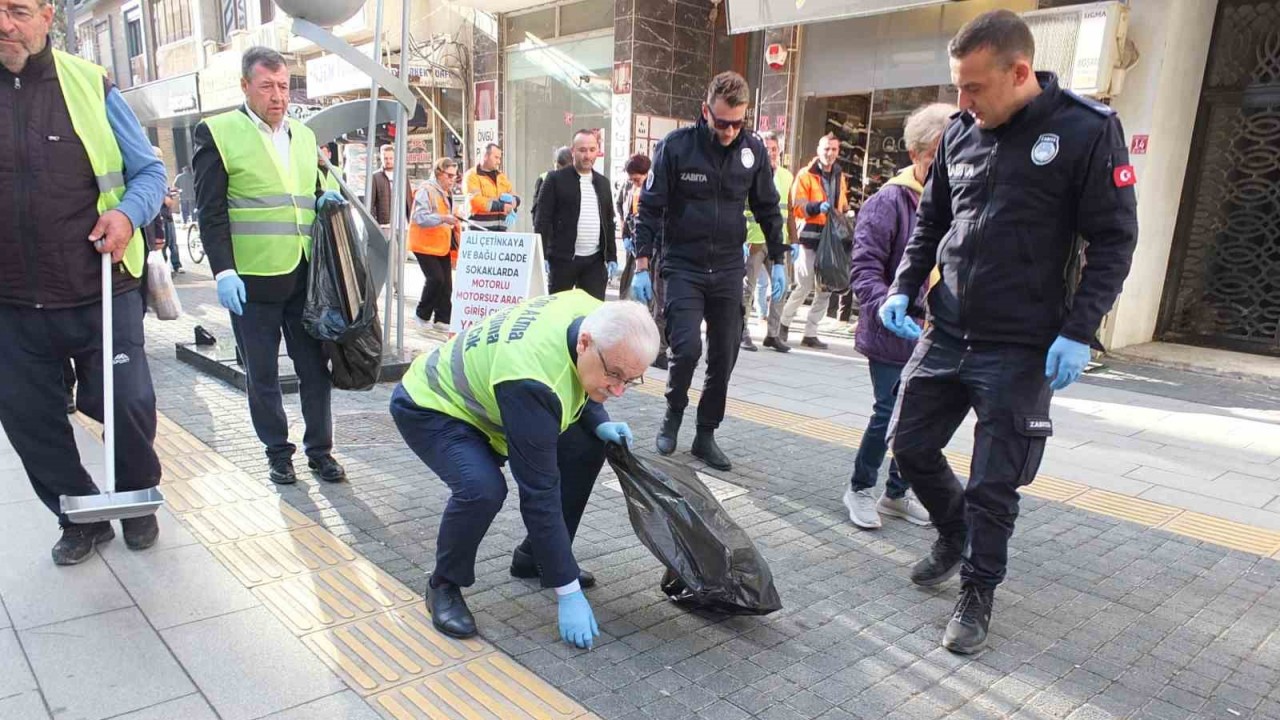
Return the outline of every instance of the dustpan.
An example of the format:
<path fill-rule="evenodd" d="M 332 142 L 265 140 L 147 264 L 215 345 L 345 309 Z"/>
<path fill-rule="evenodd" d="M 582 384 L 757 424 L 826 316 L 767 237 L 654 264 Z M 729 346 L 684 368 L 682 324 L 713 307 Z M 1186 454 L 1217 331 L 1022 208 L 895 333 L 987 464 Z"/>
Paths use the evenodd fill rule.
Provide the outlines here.
<path fill-rule="evenodd" d="M 164 497 L 157 488 L 116 493 L 114 395 L 113 304 L 111 257 L 110 253 L 102 255 L 102 308 L 103 421 L 103 441 L 107 482 L 107 492 L 95 495 L 59 497 L 61 510 L 71 523 L 82 524 L 141 517 L 155 513 L 164 502 Z"/>

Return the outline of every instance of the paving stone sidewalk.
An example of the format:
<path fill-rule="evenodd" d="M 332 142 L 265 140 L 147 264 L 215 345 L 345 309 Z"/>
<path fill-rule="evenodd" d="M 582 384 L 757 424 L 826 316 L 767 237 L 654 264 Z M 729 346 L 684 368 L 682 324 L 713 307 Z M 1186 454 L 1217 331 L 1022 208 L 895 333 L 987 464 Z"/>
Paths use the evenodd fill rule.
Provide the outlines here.
<path fill-rule="evenodd" d="M 991 717 L 1280 718 L 1280 563 L 1054 503 L 1026 498 L 1011 549 L 1009 580 L 997 591 L 991 648 L 974 658 L 955 657 L 937 646 L 958 589 L 953 582 L 930 592 L 907 582 L 907 567 L 928 550 L 932 532 L 890 520 L 882 531 L 864 533 L 850 526 L 839 498 L 853 459 L 848 448 L 732 416 L 718 435 L 736 467 L 718 478 L 746 491 L 724 505 L 756 541 L 773 568 L 786 609 L 767 617 L 726 617 L 686 611 L 667 602 L 656 586 L 662 569 L 633 536 L 621 494 L 602 485 L 594 495 L 575 546 L 582 565 L 596 572 L 601 584 L 589 593 L 604 635 L 589 654 L 562 646 L 554 630 L 556 611 L 552 595 L 506 574 L 510 549 L 524 534 L 514 499 L 500 514 L 480 550 L 477 585 L 467 594 L 486 638 L 604 718 L 984 718 Z M 307 478 L 281 495 L 411 587 L 420 588 L 430 567 L 445 488 L 402 444 L 387 413 L 389 386 L 366 393 L 336 393 L 334 406 L 338 453 L 349 471 L 349 485 L 325 487 Z M 162 411 L 250 473 L 265 477 L 265 464 L 241 394 L 174 361 L 172 342 L 188 339 L 194 323 L 229 338 L 226 320 L 207 275 L 180 277 L 187 317 L 171 324 L 148 320 L 149 348 Z M 609 406 L 614 417 L 629 421 L 646 448 L 661 422 L 660 398 L 631 393 Z M 854 374 L 832 365 L 831 376 L 846 372 L 850 387 L 865 385 L 865 368 Z M 1083 391 L 1100 400 L 1112 389 L 1090 383 Z M 301 423 L 295 396 L 285 403 L 293 422 Z M 693 464 L 684 436 L 677 458 Z M 740 366 L 749 381 L 753 359 L 747 355 Z M 757 367 L 756 385 L 771 378 Z"/>

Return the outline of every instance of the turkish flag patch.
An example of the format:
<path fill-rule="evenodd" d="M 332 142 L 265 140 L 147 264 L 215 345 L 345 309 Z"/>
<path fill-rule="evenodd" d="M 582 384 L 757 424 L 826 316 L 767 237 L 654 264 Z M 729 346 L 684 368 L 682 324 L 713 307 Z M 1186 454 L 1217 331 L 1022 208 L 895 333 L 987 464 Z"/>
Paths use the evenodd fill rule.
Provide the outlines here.
<path fill-rule="evenodd" d="M 1132 165 L 1127 164 L 1114 168 L 1113 174 L 1113 180 L 1116 187 L 1121 188 L 1136 185 L 1136 172 Z"/>

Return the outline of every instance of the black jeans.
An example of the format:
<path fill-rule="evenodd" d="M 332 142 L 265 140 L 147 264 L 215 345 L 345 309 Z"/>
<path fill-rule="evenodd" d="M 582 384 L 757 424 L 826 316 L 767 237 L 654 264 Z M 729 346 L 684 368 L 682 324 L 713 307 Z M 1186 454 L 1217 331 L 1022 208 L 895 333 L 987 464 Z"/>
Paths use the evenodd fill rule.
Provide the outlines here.
<path fill-rule="evenodd" d="M 279 380 L 278 356 L 282 333 L 299 381 L 299 392 L 305 429 L 303 441 L 306 455 L 312 459 L 331 454 L 333 442 L 331 411 L 331 381 L 327 359 L 320 342 L 306 332 L 302 324 L 302 311 L 306 294 L 306 282 L 299 282 L 293 294 L 284 302 L 245 302 L 242 315 L 231 314 L 232 328 L 243 359 L 247 377 L 249 410 L 254 429 L 264 446 L 269 460 L 291 458 L 297 447 L 289 442 L 287 417 L 284 410 Z"/>
<path fill-rule="evenodd" d="M 558 260 L 550 261 L 549 293 L 554 293 L 579 288 L 603 302 L 608 281 L 608 273 L 602 251 L 588 256 L 576 256 L 570 261 Z"/>
<path fill-rule="evenodd" d="M 165 222 L 166 244 L 166 255 L 174 271 L 179 270 L 182 266 L 179 253 L 177 233 L 174 221 L 168 218 Z"/>
<path fill-rule="evenodd" d="M 65 527 L 69 522 L 60 512 L 59 495 L 78 496 L 98 494 L 98 489 L 82 465 L 71 423 L 66 412 L 68 360 L 73 360 L 78 383 L 77 403 L 79 410 L 101 423 L 104 411 L 101 303 L 76 308 L 53 310 L 0 305 L 0 364 L 6 375 L 0 383 L 0 423 L 18 455 L 38 497 Z M 122 491 L 146 489 L 158 485 L 162 469 L 153 447 L 157 421 L 155 396 L 145 350 L 141 298 L 136 291 L 114 296 L 113 345 L 116 488 Z"/>
<path fill-rule="evenodd" d="M 896 388 L 904 365 L 879 362 L 872 360 L 869 365 L 874 397 L 873 412 L 863 436 L 855 460 L 855 465 L 850 485 L 854 491 L 873 488 L 877 483 L 880 468 L 887 450 L 886 437 L 896 398 Z M 909 487 L 901 476 L 896 460 L 891 459 L 885 495 L 892 499 L 903 498 Z"/>
<path fill-rule="evenodd" d="M 439 525 L 434 576 L 463 587 L 474 585 L 476 556 L 480 544 L 507 497 L 507 482 L 500 469 L 507 459 L 495 451 L 484 434 L 475 427 L 448 415 L 417 406 L 401 385 L 395 388 L 389 409 L 406 444 L 452 491 Z M 545 516 L 549 508 L 537 504 L 557 497 L 570 544 L 575 536 L 594 484 L 605 460 L 604 443 L 578 422 L 559 436 L 557 451 L 560 482 L 556 493 L 528 492 L 529 488 L 520 486 L 520 509 L 528 528 L 531 518 Z M 553 547 L 537 538 L 526 537 L 520 547 L 531 553 L 542 569 L 542 585 L 555 588 L 578 578 L 579 569 L 569 547 Z"/>
<path fill-rule="evenodd" d="M 1052 427 L 1049 413 L 1052 391 L 1044 374 L 1046 349 L 1003 343 L 968 343 L 931 328 L 923 337 L 901 375 L 900 396 L 890 427 L 892 448 L 901 472 L 931 516 L 940 536 L 966 539 L 961 575 L 964 583 L 993 589 L 1005 577 L 1008 545 L 1018 512 L 1019 488 L 1034 480 Z M 969 479 L 962 487 L 943 454 L 943 449 L 972 407 L 978 418 Z"/>
<path fill-rule="evenodd" d="M 697 414 L 697 428 L 715 430 L 723 420 L 729 379 L 737 359 L 742 328 L 742 286 L 744 272 L 741 268 L 714 272 L 687 271 L 665 268 L 665 328 L 671 355 L 666 395 L 668 409 L 679 415 L 688 406 L 688 392 L 696 366 L 702 354 L 702 323 L 706 321 L 707 347 L 705 382 Z"/>
<path fill-rule="evenodd" d="M 423 290 L 416 312 L 418 318 L 425 321 L 434 321 L 446 324 L 450 323 L 451 313 L 452 276 L 451 261 L 449 255 L 438 256 L 416 253 L 415 254 L 425 279 Z"/>

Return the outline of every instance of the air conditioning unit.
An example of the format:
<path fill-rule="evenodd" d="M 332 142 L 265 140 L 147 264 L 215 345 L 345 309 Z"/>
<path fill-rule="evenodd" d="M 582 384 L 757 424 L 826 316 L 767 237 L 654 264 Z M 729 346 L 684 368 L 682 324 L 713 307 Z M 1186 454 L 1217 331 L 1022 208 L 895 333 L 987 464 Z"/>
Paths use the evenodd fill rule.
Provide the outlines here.
<path fill-rule="evenodd" d="M 1126 66 L 1133 65 L 1126 50 L 1128 7 L 1119 1 L 1108 1 L 1029 12 L 1021 15 L 1032 31 L 1035 41 L 1035 66 L 1037 70 L 1047 70 L 1057 73 L 1061 87 L 1070 89 L 1079 94 L 1099 98 L 1108 98 L 1120 93 Z"/>

